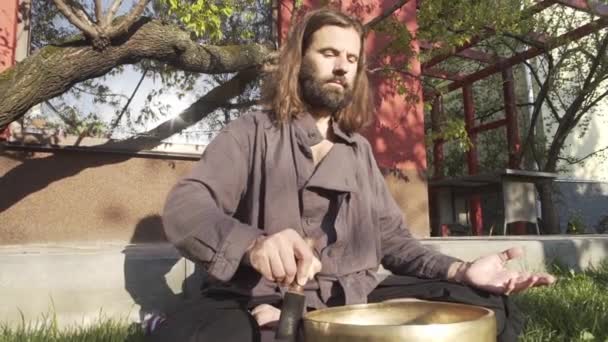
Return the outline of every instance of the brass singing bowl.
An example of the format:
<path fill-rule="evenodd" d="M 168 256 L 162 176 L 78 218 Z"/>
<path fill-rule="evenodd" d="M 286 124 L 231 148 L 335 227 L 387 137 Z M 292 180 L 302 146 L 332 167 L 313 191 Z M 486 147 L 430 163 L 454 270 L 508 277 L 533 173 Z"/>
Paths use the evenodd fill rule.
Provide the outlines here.
<path fill-rule="evenodd" d="M 404 301 L 400 300 L 373 304 L 350 305 L 317 310 L 305 314 L 301 327 L 302 339 L 306 342 L 358 342 L 363 341 L 394 342 L 445 342 L 449 341 L 486 342 L 496 342 L 496 323 L 493 311 L 482 307 L 453 303 L 422 301 Z"/>

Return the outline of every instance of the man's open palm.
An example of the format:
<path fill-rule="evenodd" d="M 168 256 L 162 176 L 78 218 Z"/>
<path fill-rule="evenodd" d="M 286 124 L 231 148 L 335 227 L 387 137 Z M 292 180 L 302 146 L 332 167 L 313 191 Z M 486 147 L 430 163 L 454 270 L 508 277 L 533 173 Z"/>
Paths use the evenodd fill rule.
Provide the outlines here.
<path fill-rule="evenodd" d="M 510 260 L 520 257 L 524 254 L 522 247 L 514 247 L 499 253 L 490 255 L 477 259 L 470 264 L 464 272 L 462 280 L 466 283 L 472 286 L 497 294 L 509 294 L 519 292 L 535 286 L 549 285 L 555 282 L 555 277 L 547 273 L 532 273 L 515 271 L 506 268 L 506 263 Z"/>

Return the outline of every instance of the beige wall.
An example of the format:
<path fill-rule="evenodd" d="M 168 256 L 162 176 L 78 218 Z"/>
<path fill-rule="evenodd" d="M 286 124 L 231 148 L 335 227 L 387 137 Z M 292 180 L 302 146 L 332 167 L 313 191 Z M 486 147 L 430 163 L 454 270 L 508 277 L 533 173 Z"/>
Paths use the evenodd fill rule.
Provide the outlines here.
<path fill-rule="evenodd" d="M 140 158 L 111 154 L 70 152 L 25 154 L 21 152 L 7 151 L 0 154 L 0 239 L 0 244 L 12 244 L 33 242 L 101 241 L 130 242 L 135 235 L 136 241 L 155 240 L 164 240 L 159 215 L 167 193 L 176 181 L 190 169 L 194 161 L 188 161 Z"/>
<path fill-rule="evenodd" d="M 415 170 L 401 170 L 399 175 L 394 174 L 390 174 L 384 177 L 391 193 L 402 210 L 408 227 L 412 234 L 417 237 L 430 237 L 429 207 L 427 183 L 424 176 Z"/>
<path fill-rule="evenodd" d="M 88 152 L 61 152 L 55 153 L 4 151 L 0 155 L 0 244 L 38 243 L 80 241 L 111 241 L 122 242 L 160 241 L 165 240 L 159 216 L 167 193 L 177 180 L 188 172 L 196 161 L 141 158 L 123 155 Z M 391 192 L 403 210 L 412 233 L 418 237 L 429 236 L 427 187 L 422 177 L 415 170 L 406 171 L 399 177 L 392 175 L 386 177 Z"/>

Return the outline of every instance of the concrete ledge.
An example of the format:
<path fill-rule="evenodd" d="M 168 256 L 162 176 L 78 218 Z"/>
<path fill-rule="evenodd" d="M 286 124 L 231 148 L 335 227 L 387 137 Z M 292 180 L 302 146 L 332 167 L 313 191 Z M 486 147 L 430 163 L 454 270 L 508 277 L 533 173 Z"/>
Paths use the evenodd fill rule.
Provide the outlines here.
<path fill-rule="evenodd" d="M 32 245 L 0 247 L 0 264 L 2 268 L 0 275 L 0 300 L 3 304 L 0 308 L 0 321 L 13 325 L 21 322 L 21 313 L 27 322 L 42 319 L 44 315 L 55 314 L 60 326 L 75 324 L 88 324 L 97 320 L 102 316 L 138 321 L 146 311 L 165 310 L 178 303 L 190 291 L 187 287 L 190 283 L 183 281 L 193 272 L 191 263 L 182 258 L 173 247 L 167 244 L 155 244 L 128 246 L 108 244 L 92 245 Z"/>
<path fill-rule="evenodd" d="M 559 235 L 557 236 L 520 236 L 484 237 L 465 237 L 433 238 L 422 240 L 425 245 L 442 252 L 466 260 L 472 260 L 481 256 L 497 252 L 515 246 L 522 246 L 526 252 L 525 257 L 520 260 L 512 261 L 510 266 L 517 269 L 524 270 L 539 271 L 546 270 L 547 265 L 558 263 L 563 266 L 576 270 L 580 270 L 590 267 L 597 266 L 604 260 L 608 260 L 608 235 Z"/>
<path fill-rule="evenodd" d="M 61 327 L 77 324 L 87 324 L 97 321 L 100 316 L 124 319 L 136 322 L 147 312 L 170 310 L 186 298 L 196 296 L 198 287 L 203 276 L 201 271 L 196 271 L 193 263 L 182 258 L 172 246 L 167 244 L 154 244 L 126 245 L 107 243 L 93 244 L 89 243 L 62 245 L 21 245 L 0 247 L 0 289 L 0 300 L 3 304 L 0 308 L 0 323 L 20 324 L 22 314 L 27 322 L 39 320 L 46 314 L 54 313 Z M 546 263 L 558 262 L 574 269 L 581 269 L 598 264 L 608 257 L 608 235 L 584 235 L 579 236 L 505 237 L 479 238 L 473 237 L 451 238 L 432 238 L 421 241 L 429 247 L 466 260 L 470 260 L 517 245 L 524 247 L 527 257 L 510 265 L 516 269 L 543 270 Z"/>

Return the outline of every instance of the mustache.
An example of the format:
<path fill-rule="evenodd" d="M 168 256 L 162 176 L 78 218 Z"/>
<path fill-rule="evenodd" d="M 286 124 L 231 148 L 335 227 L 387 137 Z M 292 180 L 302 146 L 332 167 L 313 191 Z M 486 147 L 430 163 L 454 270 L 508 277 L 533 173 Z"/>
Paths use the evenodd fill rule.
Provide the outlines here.
<path fill-rule="evenodd" d="M 331 78 L 330 78 L 325 81 L 326 83 L 333 82 L 340 83 L 343 87 L 347 88 L 348 86 L 348 84 L 345 77 L 343 76 L 335 76 Z"/>

